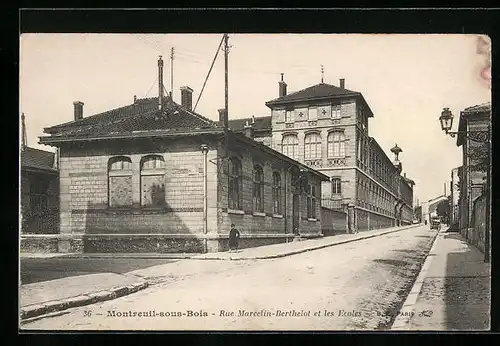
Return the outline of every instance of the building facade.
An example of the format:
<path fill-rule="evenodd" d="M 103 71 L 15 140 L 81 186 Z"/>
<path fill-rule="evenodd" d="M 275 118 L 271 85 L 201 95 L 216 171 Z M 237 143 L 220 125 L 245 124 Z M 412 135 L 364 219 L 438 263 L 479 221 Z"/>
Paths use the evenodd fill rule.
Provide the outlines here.
<path fill-rule="evenodd" d="M 452 169 L 451 173 L 450 192 L 451 196 L 450 217 L 450 227 L 454 230 L 458 230 L 459 224 L 460 213 L 459 212 L 459 207 L 460 185 L 460 181 L 459 177 L 461 176 L 461 171 L 462 167 L 459 167 Z"/>
<path fill-rule="evenodd" d="M 348 214 L 348 230 L 367 230 L 411 223 L 413 216 L 413 181 L 401 175 L 402 167 L 397 155 L 402 151 L 396 144 L 394 161 L 388 158 L 384 151 L 373 137 L 369 136 L 369 118 L 373 118 L 373 113 L 361 93 L 345 89 L 345 81 L 341 78 L 339 87 L 321 83 L 287 95 L 287 86 L 282 77 L 279 86 L 279 97 L 265 103 L 271 109 L 271 116 L 246 119 L 229 124 L 234 131 L 243 131 L 254 124 L 259 126 L 260 141 L 280 152 L 328 176 L 330 180 L 322 183 L 321 203 L 323 207 L 335 210 L 346 210 Z"/>
<path fill-rule="evenodd" d="M 474 234 L 474 222 L 483 224 L 484 229 L 485 218 L 490 216 L 488 210 L 481 220 L 473 220 L 475 201 L 482 196 L 489 196 L 491 186 L 487 186 L 486 177 L 486 171 L 491 168 L 491 162 L 487 162 L 487 151 L 491 149 L 490 145 L 483 141 L 479 142 L 465 136 L 463 132 L 476 131 L 488 131 L 491 125 L 491 103 L 487 103 L 470 107 L 463 110 L 460 115 L 459 124 L 459 131 L 462 131 L 457 136 L 457 146 L 462 147 L 462 166 L 458 172 L 459 178 L 459 214 L 458 227 L 461 234 L 467 239 L 476 238 L 480 237 Z"/>
<path fill-rule="evenodd" d="M 59 174 L 56 163 L 57 158 L 55 154 L 51 152 L 23 146 L 21 149 L 20 161 L 21 165 L 20 174 L 20 213 L 21 223 L 20 228 L 21 234 L 29 234 L 33 235 L 42 234 L 51 234 L 58 233 L 59 209 Z"/>
<path fill-rule="evenodd" d="M 253 139 L 251 134 L 236 133 L 224 130 L 224 111 L 219 122 L 212 121 L 192 111 L 192 88 L 182 88 L 182 104 L 175 103 L 171 98 L 162 96 L 145 99 L 134 98 L 133 104 L 83 118 L 83 102 L 74 102 L 74 121 L 44 129 L 48 136 L 40 137 L 40 143 L 57 147 L 60 155 L 60 233 L 53 240 L 53 246 L 60 252 L 214 252 L 226 249 L 230 226 L 233 222 L 241 232 L 241 248 L 289 241 L 296 237 L 322 237 L 320 209 L 321 182 L 329 179 L 325 175 L 294 160 Z"/>

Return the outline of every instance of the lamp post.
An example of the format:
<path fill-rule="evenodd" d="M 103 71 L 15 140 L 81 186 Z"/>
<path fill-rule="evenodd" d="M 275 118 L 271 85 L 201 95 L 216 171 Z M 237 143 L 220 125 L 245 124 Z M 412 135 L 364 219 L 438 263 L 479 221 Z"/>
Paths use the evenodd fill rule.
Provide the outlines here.
<path fill-rule="evenodd" d="M 444 108 L 439 118 L 442 130 L 447 134 L 454 138 L 458 134 L 464 135 L 466 139 L 479 143 L 490 143 L 491 137 L 491 131 L 490 124 L 488 124 L 487 130 L 480 130 L 450 131 L 453 123 L 453 115 L 449 108 Z M 491 179 L 490 175 L 491 155 L 491 149 L 488 145 L 487 156 L 486 183 L 487 196 L 486 194 L 486 209 L 485 232 L 485 240 L 484 263 L 490 263 L 490 231 L 491 227 L 490 216 L 490 185 Z"/>

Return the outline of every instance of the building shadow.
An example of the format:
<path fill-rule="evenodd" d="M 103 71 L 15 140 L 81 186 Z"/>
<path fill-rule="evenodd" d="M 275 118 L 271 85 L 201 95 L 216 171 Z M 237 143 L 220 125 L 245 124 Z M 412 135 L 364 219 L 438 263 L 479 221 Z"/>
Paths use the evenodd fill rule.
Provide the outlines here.
<path fill-rule="evenodd" d="M 205 241 L 203 237 L 203 209 L 194 207 L 173 207 L 166 202 L 158 203 L 158 201 L 165 201 L 165 186 L 155 186 L 150 189 L 152 205 L 144 206 L 132 206 L 124 208 L 110 208 L 106 205 L 100 204 L 87 203 L 86 210 L 82 211 L 83 215 L 80 231 L 84 233 L 83 240 L 83 253 L 203 253 L 205 249 Z"/>
<path fill-rule="evenodd" d="M 490 266 L 484 263 L 484 256 L 478 249 L 471 245 L 466 243 L 463 237 L 456 233 L 445 235 L 445 239 L 454 239 L 463 241 L 461 247 L 455 251 L 448 253 L 446 259 L 446 275 L 442 283 L 434 282 L 435 285 L 442 284 L 444 289 L 446 330 L 486 330 L 490 329 L 490 313 L 491 285 Z"/>

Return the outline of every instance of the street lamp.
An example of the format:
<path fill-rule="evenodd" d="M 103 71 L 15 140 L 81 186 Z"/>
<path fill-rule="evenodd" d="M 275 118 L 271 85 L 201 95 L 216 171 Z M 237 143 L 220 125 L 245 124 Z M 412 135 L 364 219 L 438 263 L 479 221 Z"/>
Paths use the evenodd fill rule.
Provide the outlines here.
<path fill-rule="evenodd" d="M 447 134 L 454 138 L 458 134 L 465 136 L 466 139 L 479 143 L 490 143 L 491 131 L 489 123 L 487 129 L 488 130 L 469 130 L 452 132 L 451 130 L 453 122 L 453 115 L 449 108 L 445 107 L 443 110 L 439 119 L 443 131 Z M 489 264 L 490 260 L 490 188 L 490 175 L 491 149 L 488 146 L 487 155 L 486 184 L 487 193 L 486 200 L 485 240 L 485 245 L 484 262 Z"/>

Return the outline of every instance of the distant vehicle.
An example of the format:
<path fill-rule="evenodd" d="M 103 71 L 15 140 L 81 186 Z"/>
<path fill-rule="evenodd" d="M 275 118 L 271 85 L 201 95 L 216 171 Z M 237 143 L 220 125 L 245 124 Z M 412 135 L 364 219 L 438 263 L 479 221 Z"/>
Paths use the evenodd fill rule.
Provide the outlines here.
<path fill-rule="evenodd" d="M 437 229 L 439 231 L 441 228 L 441 221 L 439 217 L 435 216 L 436 217 L 432 217 L 430 221 L 430 228 L 433 229 Z"/>
<path fill-rule="evenodd" d="M 414 224 L 418 224 L 419 222 L 419 220 L 417 219 L 413 219 L 412 222 Z"/>

